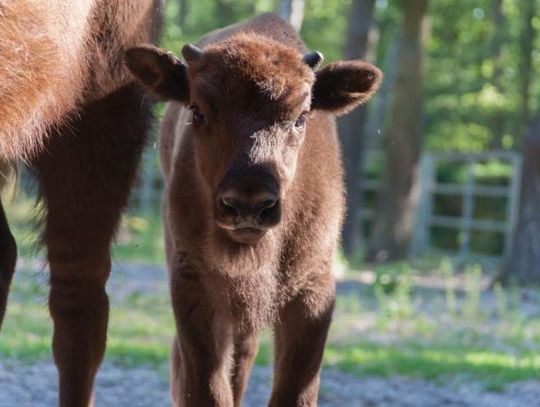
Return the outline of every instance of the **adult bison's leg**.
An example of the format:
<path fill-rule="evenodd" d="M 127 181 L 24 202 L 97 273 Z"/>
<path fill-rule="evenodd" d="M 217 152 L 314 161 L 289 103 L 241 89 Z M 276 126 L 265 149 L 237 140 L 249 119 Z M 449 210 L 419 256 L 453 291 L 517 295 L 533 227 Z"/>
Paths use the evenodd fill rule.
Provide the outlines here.
<path fill-rule="evenodd" d="M 234 344 L 234 350 L 232 383 L 235 407 L 242 407 L 242 398 L 248 382 L 250 372 L 254 362 L 258 347 L 258 338 L 256 334 L 247 334 L 236 337 Z"/>
<path fill-rule="evenodd" d="M 204 290 L 196 273 L 192 273 L 186 270 L 173 272 L 171 279 L 172 302 L 177 326 L 177 348 L 173 350 L 172 387 L 172 397 L 176 406 L 189 407 L 231 407 L 233 403 L 233 395 L 229 377 L 230 373 L 229 361 L 233 351 L 233 342 L 232 327 L 219 317 L 219 310 L 214 309 L 205 298 Z"/>
<path fill-rule="evenodd" d="M 0 329 L 4 317 L 11 280 L 14 273 L 17 253 L 15 241 L 10 231 L 8 224 L 1 201 L 0 202 Z"/>
<path fill-rule="evenodd" d="M 149 108 L 138 89 L 128 85 L 103 99 L 81 109 L 80 114 L 66 126 L 53 132 L 45 151 L 34 163 L 47 211 L 44 237 L 51 271 L 49 305 L 51 315 L 54 322 L 53 353 L 59 372 L 59 405 L 64 406 L 87 406 L 91 404 L 93 380 L 104 353 L 108 318 L 108 299 L 104 288 L 110 271 L 110 243 L 120 218 L 121 210 L 126 204 L 129 191 L 142 150 L 149 120 Z"/>
<path fill-rule="evenodd" d="M 332 288 L 326 287 L 329 293 L 323 296 L 310 292 L 304 293 L 291 302 L 281 313 L 279 322 L 275 327 L 275 346 L 274 383 L 270 403 L 271 407 L 281 407 L 292 406 L 313 407 L 317 405 L 317 399 L 319 384 L 320 367 L 328 330 L 330 323 L 334 302 L 333 283 Z"/>

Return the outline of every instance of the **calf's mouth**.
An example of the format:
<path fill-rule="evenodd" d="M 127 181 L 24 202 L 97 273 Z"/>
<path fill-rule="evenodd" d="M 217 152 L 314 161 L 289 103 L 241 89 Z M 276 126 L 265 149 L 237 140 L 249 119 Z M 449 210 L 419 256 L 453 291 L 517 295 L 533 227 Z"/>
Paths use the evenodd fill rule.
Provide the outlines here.
<path fill-rule="evenodd" d="M 256 244 L 267 232 L 268 228 L 258 225 L 253 221 L 244 221 L 235 225 L 230 224 L 222 222 L 217 219 L 216 223 L 218 227 L 225 231 L 226 235 L 232 240 L 238 243 L 250 245 Z"/>

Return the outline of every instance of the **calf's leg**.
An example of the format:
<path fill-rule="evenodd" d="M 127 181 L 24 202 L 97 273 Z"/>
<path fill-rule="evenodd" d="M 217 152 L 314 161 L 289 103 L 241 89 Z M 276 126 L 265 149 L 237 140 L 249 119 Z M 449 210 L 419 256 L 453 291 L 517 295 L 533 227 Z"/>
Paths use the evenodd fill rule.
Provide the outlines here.
<path fill-rule="evenodd" d="M 92 404 L 92 391 L 94 376 L 102 360 L 105 348 L 109 306 L 105 286 L 110 270 L 110 244 L 120 218 L 121 211 L 126 204 L 129 191 L 142 150 L 149 120 L 149 108 L 138 89 L 131 85 L 118 90 L 113 94 L 82 109 L 79 116 L 67 125 L 53 132 L 44 153 L 34 163 L 46 209 L 45 226 L 43 238 L 47 248 L 51 274 L 50 280 L 49 308 L 54 324 L 53 353 L 59 374 L 59 406 L 84 407 Z"/>
<path fill-rule="evenodd" d="M 3 207 L 0 200 L 0 328 L 1 328 L 5 312 L 10 285 L 15 268 L 17 254 L 16 243 L 10 231 Z"/>
<path fill-rule="evenodd" d="M 332 294 L 322 298 L 309 292 L 300 295 L 284 308 L 280 316 L 279 323 L 274 326 L 275 344 L 274 381 L 269 406 L 274 407 L 316 407 L 317 401 L 321 361 L 333 310 L 334 296 L 332 288 Z"/>
<path fill-rule="evenodd" d="M 232 378 L 232 384 L 235 407 L 241 407 L 243 397 L 248 381 L 250 372 L 254 362 L 258 347 L 258 339 L 256 334 L 245 334 L 237 337 L 234 342 L 234 352 Z"/>
<path fill-rule="evenodd" d="M 197 274 L 185 270 L 173 272 L 171 279 L 172 302 L 177 328 L 177 335 L 176 344 L 173 344 L 172 371 L 172 397 L 176 407 L 231 407 L 233 403 L 233 397 L 230 379 L 230 366 L 229 362 L 233 351 L 233 339 L 232 328 L 226 321 L 222 321 L 218 311 L 213 308 L 206 299 L 204 291 Z"/>

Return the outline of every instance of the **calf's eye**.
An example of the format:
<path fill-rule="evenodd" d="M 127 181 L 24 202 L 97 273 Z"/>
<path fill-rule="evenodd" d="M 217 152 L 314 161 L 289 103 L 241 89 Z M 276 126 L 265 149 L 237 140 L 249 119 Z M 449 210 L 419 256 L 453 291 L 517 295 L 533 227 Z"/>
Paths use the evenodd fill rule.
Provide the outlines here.
<path fill-rule="evenodd" d="M 294 125 L 296 130 L 302 130 L 305 126 L 306 121 L 308 113 L 307 112 L 303 112 L 297 119 Z"/>
<path fill-rule="evenodd" d="M 192 122 L 195 126 L 199 126 L 204 125 L 206 121 L 205 116 L 201 111 L 199 107 L 194 105 L 189 108 L 192 112 Z"/>

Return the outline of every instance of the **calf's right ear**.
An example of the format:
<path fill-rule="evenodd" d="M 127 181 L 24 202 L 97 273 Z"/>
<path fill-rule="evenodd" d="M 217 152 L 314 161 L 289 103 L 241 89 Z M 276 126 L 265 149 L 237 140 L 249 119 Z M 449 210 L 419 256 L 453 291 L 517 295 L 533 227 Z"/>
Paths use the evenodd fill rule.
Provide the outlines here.
<path fill-rule="evenodd" d="M 189 101 L 189 89 L 186 68 L 187 70 L 187 66 L 171 52 L 156 47 L 152 45 L 143 45 L 127 49 L 124 54 L 124 60 L 126 65 L 135 78 L 140 82 L 153 94 L 158 98 L 162 100 L 174 100 L 186 103 Z"/>

